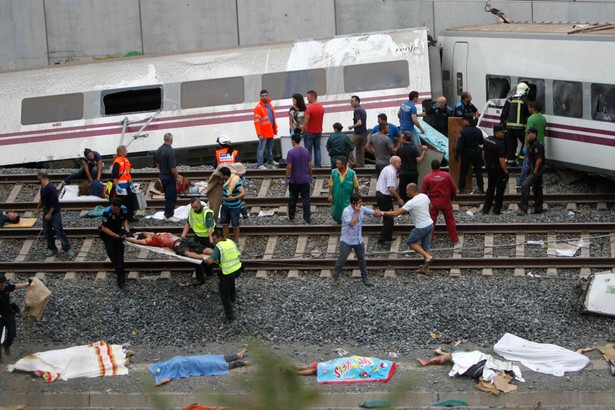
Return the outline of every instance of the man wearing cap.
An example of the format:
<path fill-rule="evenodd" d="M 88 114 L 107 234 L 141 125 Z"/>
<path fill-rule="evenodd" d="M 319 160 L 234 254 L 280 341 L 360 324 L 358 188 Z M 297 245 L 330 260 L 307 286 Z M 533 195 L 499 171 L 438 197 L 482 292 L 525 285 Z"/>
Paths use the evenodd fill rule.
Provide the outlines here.
<path fill-rule="evenodd" d="M 506 160 L 506 147 L 504 141 L 505 130 L 504 126 L 500 124 L 496 124 L 493 129 L 494 135 L 484 140 L 483 149 L 483 158 L 486 167 L 488 178 L 488 184 L 485 196 L 485 200 L 482 212 L 487 215 L 490 212 L 495 195 L 494 215 L 500 215 L 503 203 L 503 196 L 509 176 Z"/>
<path fill-rule="evenodd" d="M 474 117 L 470 114 L 464 114 L 463 119 L 463 124 L 464 128 L 461 131 L 457 144 L 456 160 L 461 162 L 458 188 L 461 193 L 465 188 L 467 174 L 471 166 L 473 167 L 479 192 L 480 194 L 484 194 L 484 186 L 482 174 L 482 163 L 481 150 L 480 146 L 483 145 L 484 140 L 483 135 L 481 130 L 474 125 Z"/>
<path fill-rule="evenodd" d="M 544 147 L 537 138 L 538 132 L 536 128 L 527 128 L 527 135 L 529 143 L 528 150 L 530 169 L 530 174 L 524 183 L 521 189 L 521 200 L 518 214 L 523 215 L 527 214 L 529 203 L 530 187 L 534 195 L 534 214 L 539 214 L 543 212 L 543 201 L 542 178 L 544 171 Z"/>

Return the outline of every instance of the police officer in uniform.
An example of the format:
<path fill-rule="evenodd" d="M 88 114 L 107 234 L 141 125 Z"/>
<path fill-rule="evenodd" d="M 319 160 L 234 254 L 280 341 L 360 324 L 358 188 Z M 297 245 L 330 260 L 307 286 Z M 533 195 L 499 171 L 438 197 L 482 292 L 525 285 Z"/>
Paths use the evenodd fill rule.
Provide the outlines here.
<path fill-rule="evenodd" d="M 196 242 L 210 249 L 215 248 L 210 239 L 212 232 L 215 227 L 214 212 L 209 208 L 203 205 L 200 198 L 196 197 L 191 199 L 191 202 L 187 220 L 180 237 L 185 238 L 189 230 L 192 229 L 194 233 L 194 238 Z M 196 285 L 201 285 L 205 283 L 205 277 L 213 276 L 213 270 L 211 266 L 205 262 L 195 268 L 196 280 Z"/>
<path fill-rule="evenodd" d="M 128 211 L 119 198 L 115 198 L 110 206 L 104 209 L 101 224 L 99 228 L 99 236 L 103 241 L 105 248 L 107 254 L 115 268 L 117 284 L 120 289 L 124 289 L 125 285 L 124 244 L 123 240 L 129 232 L 128 221 Z"/>
<path fill-rule="evenodd" d="M 10 301 L 10 293 L 17 289 L 20 289 L 29 287 L 32 281 L 31 277 L 26 283 L 20 283 L 14 284 L 7 280 L 4 274 L 0 274 L 0 334 L 2 334 L 4 327 L 6 330 L 5 337 L 2 345 L 4 352 L 7 356 L 11 356 L 10 348 L 16 336 L 16 326 L 15 315 L 19 310 L 18 306 Z M 2 358 L 2 353 L 0 350 L 0 361 Z"/>
<path fill-rule="evenodd" d="M 476 178 L 478 188 L 480 194 L 484 194 L 484 186 L 482 174 L 482 159 L 480 146 L 484 143 L 484 138 L 481 130 L 476 127 L 474 123 L 474 117 L 470 114 L 464 114 L 463 119 L 463 123 L 464 127 L 461 131 L 458 141 L 456 157 L 457 161 L 461 160 L 459 180 L 458 188 L 461 193 L 465 188 L 467 173 L 472 165 Z"/>
<path fill-rule="evenodd" d="M 521 189 L 521 200 L 518 214 L 523 215 L 527 214 L 529 203 L 530 187 L 534 195 L 534 214 L 539 214 L 543 212 L 543 193 L 542 184 L 543 180 L 545 152 L 544 147 L 537 138 L 538 130 L 532 127 L 527 129 L 527 135 L 529 143 L 528 150 L 530 169 L 530 174 L 525 180 Z"/>
<path fill-rule="evenodd" d="M 235 279 L 241 275 L 243 269 L 239 251 L 236 244 L 230 239 L 225 239 L 220 229 L 217 229 L 212 232 L 211 240 L 215 246 L 213 250 L 207 250 L 203 251 L 210 254 L 210 258 L 205 261 L 210 264 L 216 263 L 220 266 L 220 271 L 218 275 L 220 280 L 219 285 L 219 291 L 225 315 L 227 321 L 234 321 L 235 317 L 232 304 L 236 301 Z"/>
<path fill-rule="evenodd" d="M 505 131 L 504 125 L 498 124 L 493 127 L 494 135 L 484 140 L 483 149 L 483 156 L 488 176 L 488 186 L 486 192 L 484 206 L 482 212 L 487 215 L 491 209 L 495 193 L 495 199 L 494 214 L 500 215 L 503 203 L 503 197 L 509 177 L 506 161 L 506 149 L 504 141 Z"/>

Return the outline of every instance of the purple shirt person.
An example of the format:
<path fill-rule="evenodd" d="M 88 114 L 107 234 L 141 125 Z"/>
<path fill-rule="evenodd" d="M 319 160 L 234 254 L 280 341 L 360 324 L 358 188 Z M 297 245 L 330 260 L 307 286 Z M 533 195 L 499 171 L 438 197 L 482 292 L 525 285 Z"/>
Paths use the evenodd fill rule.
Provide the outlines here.
<path fill-rule="evenodd" d="M 293 222 L 295 215 L 297 202 L 300 194 L 301 195 L 303 206 L 303 218 L 306 223 L 311 223 L 310 198 L 310 186 L 312 174 L 312 165 L 310 153 L 305 147 L 301 146 L 301 137 L 298 133 L 292 136 L 292 142 L 293 148 L 288 152 L 286 160 L 287 164 L 286 169 L 286 181 L 289 190 L 288 213 L 289 219 Z"/>

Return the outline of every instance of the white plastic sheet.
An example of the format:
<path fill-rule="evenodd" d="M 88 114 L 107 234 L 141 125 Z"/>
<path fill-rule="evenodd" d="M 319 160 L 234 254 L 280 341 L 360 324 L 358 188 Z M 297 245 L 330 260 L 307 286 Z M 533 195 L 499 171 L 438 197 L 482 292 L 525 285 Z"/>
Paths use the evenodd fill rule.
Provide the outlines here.
<path fill-rule="evenodd" d="M 586 356 L 553 344 L 545 344 L 532 342 L 511 334 L 507 333 L 493 346 L 496 353 L 509 360 L 518 361 L 525 366 L 534 371 L 557 376 L 564 376 L 565 372 L 578 371 L 582 369 L 588 365 L 590 361 Z"/>
<path fill-rule="evenodd" d="M 473 365 L 485 359 L 486 361 L 483 371 L 483 380 L 492 382 L 499 371 L 513 371 L 516 380 L 523 382 L 526 382 L 523 378 L 519 367 L 509 362 L 506 362 L 495 359 L 490 355 L 477 351 L 472 351 L 470 352 L 456 352 L 452 354 L 452 360 L 454 364 L 453 369 L 448 373 L 451 377 L 465 373 Z"/>

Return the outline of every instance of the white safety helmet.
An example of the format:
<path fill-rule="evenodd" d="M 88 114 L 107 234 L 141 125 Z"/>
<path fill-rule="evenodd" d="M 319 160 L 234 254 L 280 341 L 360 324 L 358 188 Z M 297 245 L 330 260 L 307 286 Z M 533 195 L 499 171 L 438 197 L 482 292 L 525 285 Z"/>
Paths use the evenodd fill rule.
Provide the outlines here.
<path fill-rule="evenodd" d="M 515 95 L 519 95 L 528 94 L 529 92 L 529 87 L 526 83 L 522 82 L 517 85 Z"/>
<path fill-rule="evenodd" d="M 223 145 L 230 145 L 231 142 L 229 137 L 225 135 L 220 135 L 217 140 L 218 144 Z"/>

